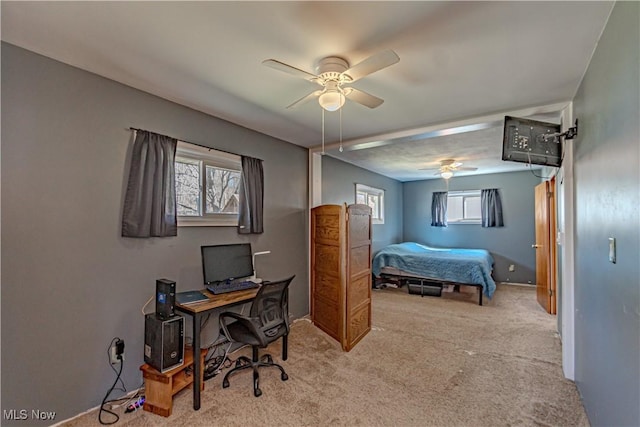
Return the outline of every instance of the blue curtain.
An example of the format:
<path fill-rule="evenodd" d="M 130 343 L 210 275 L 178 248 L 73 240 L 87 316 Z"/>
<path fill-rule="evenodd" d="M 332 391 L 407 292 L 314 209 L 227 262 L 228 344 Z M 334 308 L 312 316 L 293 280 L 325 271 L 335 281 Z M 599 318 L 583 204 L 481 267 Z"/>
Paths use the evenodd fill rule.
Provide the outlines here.
<path fill-rule="evenodd" d="M 483 189 L 481 192 L 482 227 L 504 227 L 501 199 L 498 189 Z"/>
<path fill-rule="evenodd" d="M 250 157 L 242 156 L 242 177 L 239 194 L 239 218 L 238 233 L 243 234 L 258 234 L 263 233 L 263 208 L 264 180 L 262 160 Z"/>
<path fill-rule="evenodd" d="M 133 150 L 129 176 L 123 208 L 122 227 L 122 237 L 168 237 L 177 235 L 177 217 L 175 187 L 175 168 L 174 163 L 177 144 L 176 139 L 142 130 L 137 130 Z"/>
<path fill-rule="evenodd" d="M 447 219 L 446 215 L 447 211 L 447 200 L 448 192 L 433 192 L 432 197 L 432 202 L 431 209 L 432 219 L 431 226 L 438 227 L 447 227 Z"/>

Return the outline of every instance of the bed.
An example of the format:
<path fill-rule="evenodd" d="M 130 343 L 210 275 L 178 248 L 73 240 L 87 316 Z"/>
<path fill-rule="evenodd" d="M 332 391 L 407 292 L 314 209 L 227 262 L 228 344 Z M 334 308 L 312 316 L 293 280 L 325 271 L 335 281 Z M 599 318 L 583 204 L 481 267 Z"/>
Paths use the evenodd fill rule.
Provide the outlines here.
<path fill-rule="evenodd" d="M 372 273 L 377 278 L 392 275 L 407 279 L 427 280 L 433 282 L 443 284 L 469 285 L 481 288 L 480 297 L 480 305 L 482 305 L 482 293 L 491 299 L 495 290 L 496 285 L 491 275 L 493 263 L 493 258 L 487 250 L 475 249 L 436 248 L 413 242 L 404 242 L 406 243 L 393 244 L 384 248 L 375 255 L 372 265 Z"/>

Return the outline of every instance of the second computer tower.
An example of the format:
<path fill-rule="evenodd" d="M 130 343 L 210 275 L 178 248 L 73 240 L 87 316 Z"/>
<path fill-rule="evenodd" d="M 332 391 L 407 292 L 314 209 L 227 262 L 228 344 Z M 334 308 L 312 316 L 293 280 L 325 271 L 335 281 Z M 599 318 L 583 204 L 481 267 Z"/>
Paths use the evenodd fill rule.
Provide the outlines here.
<path fill-rule="evenodd" d="M 175 315 L 174 309 L 175 305 L 176 286 L 176 282 L 166 279 L 158 279 L 156 282 L 156 313 L 160 318 L 167 319 Z"/>
<path fill-rule="evenodd" d="M 184 361 L 184 318 L 181 316 L 174 316 L 169 319 L 162 319 L 153 313 L 145 315 L 145 333 L 144 356 L 145 362 L 160 372 L 165 372 L 169 370 L 182 365 Z"/>

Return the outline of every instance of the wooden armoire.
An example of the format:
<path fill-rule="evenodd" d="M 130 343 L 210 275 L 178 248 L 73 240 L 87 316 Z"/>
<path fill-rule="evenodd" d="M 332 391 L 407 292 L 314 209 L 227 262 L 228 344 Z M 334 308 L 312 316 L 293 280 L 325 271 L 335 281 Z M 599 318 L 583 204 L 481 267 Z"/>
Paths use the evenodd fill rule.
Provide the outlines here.
<path fill-rule="evenodd" d="M 345 351 L 349 351 L 371 330 L 371 209 L 368 205 L 354 204 L 349 206 L 345 205 L 322 205 L 312 209 L 311 222 L 311 317 L 314 324 L 339 342 Z"/>

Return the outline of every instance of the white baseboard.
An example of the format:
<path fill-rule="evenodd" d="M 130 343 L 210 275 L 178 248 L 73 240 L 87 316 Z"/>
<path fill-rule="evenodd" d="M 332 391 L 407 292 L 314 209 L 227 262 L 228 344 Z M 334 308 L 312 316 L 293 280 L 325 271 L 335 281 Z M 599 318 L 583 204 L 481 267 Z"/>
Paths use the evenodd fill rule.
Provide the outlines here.
<path fill-rule="evenodd" d="M 534 287 L 537 285 L 533 284 L 529 284 L 512 282 L 498 282 L 498 284 L 503 285 L 517 286 L 526 287 Z"/>

